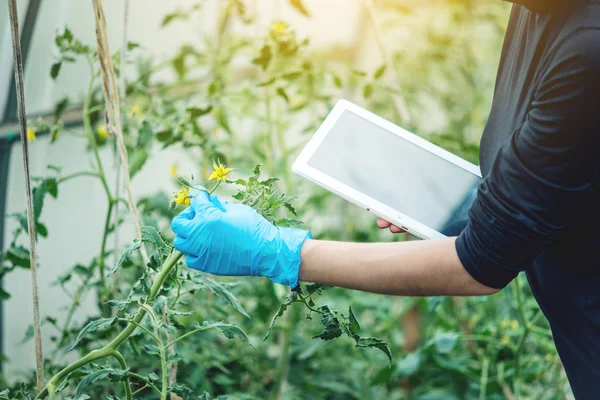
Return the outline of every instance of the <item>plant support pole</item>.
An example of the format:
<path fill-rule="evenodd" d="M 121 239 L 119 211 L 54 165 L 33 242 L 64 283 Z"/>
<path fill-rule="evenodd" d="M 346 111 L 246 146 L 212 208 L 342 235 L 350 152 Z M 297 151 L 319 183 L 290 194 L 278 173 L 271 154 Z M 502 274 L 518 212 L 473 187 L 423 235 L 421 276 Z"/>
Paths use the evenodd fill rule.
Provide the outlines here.
<path fill-rule="evenodd" d="M 128 165 L 128 156 L 123 135 L 118 90 L 107 35 L 107 31 L 106 20 L 102 4 L 102 0 L 92 0 L 95 20 L 98 58 L 100 63 L 103 86 L 107 124 L 107 129 L 116 136 L 117 145 L 125 187 L 127 194 L 127 200 L 131 216 L 132 217 L 137 238 L 141 240 L 142 234 L 140 219 L 139 214 L 133 196 Z M 148 264 L 149 260 L 144 244 L 142 244 L 141 253 L 145 263 Z"/>
<path fill-rule="evenodd" d="M 17 96 L 18 114 L 20 126 L 20 136 L 22 147 L 26 193 L 27 212 L 28 222 L 28 230 L 30 242 L 30 264 L 32 287 L 34 334 L 36 365 L 36 382 L 38 391 L 42 389 L 44 380 L 43 373 L 43 356 L 41 334 L 39 306 L 39 294 L 37 278 L 37 253 L 35 223 L 32 199 L 32 193 L 29 166 L 29 160 L 27 134 L 27 122 L 23 78 L 23 69 L 19 33 L 19 24 L 16 0 L 8 0 L 11 27 L 15 78 Z"/>

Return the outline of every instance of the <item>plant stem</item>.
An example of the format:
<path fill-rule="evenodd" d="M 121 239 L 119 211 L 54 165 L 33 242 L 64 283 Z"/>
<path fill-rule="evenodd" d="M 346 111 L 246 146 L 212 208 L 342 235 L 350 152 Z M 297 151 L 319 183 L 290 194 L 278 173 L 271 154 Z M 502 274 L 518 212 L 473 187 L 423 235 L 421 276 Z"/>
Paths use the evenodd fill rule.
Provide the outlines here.
<path fill-rule="evenodd" d="M 60 184 L 75 178 L 83 176 L 92 176 L 100 178 L 101 175 L 97 172 L 93 171 L 83 171 L 75 173 L 74 173 L 58 179 L 56 184 Z"/>
<path fill-rule="evenodd" d="M 480 382 L 480 394 L 479 399 L 481 400 L 485 400 L 486 398 L 487 387 L 490 361 L 488 358 L 484 357 L 483 360 L 482 364 L 482 368 Z"/>
<path fill-rule="evenodd" d="M 121 353 L 117 350 L 114 350 L 111 355 L 117 360 L 122 370 L 126 371 L 127 369 L 127 365 L 125 360 Z M 126 398 L 127 400 L 131 400 L 132 398 L 130 383 L 128 378 L 126 378 L 124 384 L 124 389 L 126 394 Z"/>
<path fill-rule="evenodd" d="M 93 350 L 85 356 L 74 362 L 60 371 L 49 380 L 48 384 L 37 394 L 36 399 L 41 399 L 46 392 L 50 393 L 50 389 L 57 386 L 66 377 L 73 372 L 91 362 L 114 355 L 114 353 L 122 343 L 126 341 L 135 330 L 147 314 L 147 310 L 142 306 L 138 311 L 134 319 L 125 327 L 123 331 L 110 342 L 100 349 Z M 176 266 L 178 261 L 182 257 L 182 253 L 174 249 L 163 264 L 161 270 L 156 277 L 148 295 L 144 300 L 144 304 L 148 304 L 155 298 L 168 275 Z"/>
<path fill-rule="evenodd" d="M 109 231 L 113 208 L 116 203 L 111 199 L 109 199 L 109 203 L 105 221 L 103 235 L 98 263 L 100 277 L 101 287 L 100 305 L 103 317 L 109 317 L 111 313 L 111 309 L 105 304 L 108 299 L 108 290 L 106 285 L 105 274 L 105 257 L 108 232 Z"/>
<path fill-rule="evenodd" d="M 160 396 L 161 394 L 160 390 L 147 379 L 144 377 L 138 374 L 128 371 L 127 374 L 128 375 L 132 377 L 136 378 L 144 382 L 145 382 L 146 386 L 143 388 L 137 390 L 132 394 L 134 395 L 136 394 L 142 390 L 146 387 L 150 387 L 151 388 Z"/>

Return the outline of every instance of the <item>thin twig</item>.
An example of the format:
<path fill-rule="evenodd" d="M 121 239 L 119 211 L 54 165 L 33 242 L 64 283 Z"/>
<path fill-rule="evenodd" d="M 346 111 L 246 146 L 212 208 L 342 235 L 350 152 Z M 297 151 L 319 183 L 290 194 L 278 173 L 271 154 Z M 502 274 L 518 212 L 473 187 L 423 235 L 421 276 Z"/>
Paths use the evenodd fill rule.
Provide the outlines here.
<path fill-rule="evenodd" d="M 119 96 L 112 59 L 107 36 L 107 31 L 106 20 L 102 4 L 102 0 L 92 0 L 94 9 L 96 32 L 98 58 L 100 63 L 103 82 L 103 90 L 106 106 L 107 129 L 116 136 L 117 144 L 117 148 L 120 155 L 122 173 L 127 194 L 127 200 L 137 237 L 141 240 L 142 233 L 139 214 L 133 198 L 130 175 L 128 168 L 128 157 L 123 135 L 119 100 Z M 149 263 L 149 258 L 144 245 L 142 243 L 141 253 L 145 263 Z"/>
<path fill-rule="evenodd" d="M 29 159 L 27 135 L 27 123 L 23 77 L 22 55 L 21 51 L 19 34 L 18 13 L 16 0 L 8 0 L 12 38 L 15 80 L 16 85 L 18 112 L 20 127 L 20 135 L 22 147 L 27 208 L 28 226 L 28 230 L 30 242 L 30 265 L 32 284 L 33 316 L 36 365 L 36 382 L 38 391 L 42 390 L 44 379 L 43 372 L 43 356 L 39 304 L 39 294 L 37 276 L 37 267 L 38 263 L 35 225 L 29 164 Z"/>

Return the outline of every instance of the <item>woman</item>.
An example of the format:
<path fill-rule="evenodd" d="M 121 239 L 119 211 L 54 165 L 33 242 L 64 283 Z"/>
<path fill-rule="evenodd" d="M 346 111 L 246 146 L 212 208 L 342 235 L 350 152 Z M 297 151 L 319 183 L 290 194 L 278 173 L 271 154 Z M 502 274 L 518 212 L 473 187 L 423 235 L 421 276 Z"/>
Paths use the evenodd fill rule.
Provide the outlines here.
<path fill-rule="evenodd" d="M 172 228 L 177 235 L 175 247 L 187 254 L 187 266 L 218 275 L 260 275 L 293 287 L 301 280 L 384 294 L 408 296 L 471 295 L 490 295 L 502 290 L 520 271 L 525 271 L 534 294 L 550 323 L 558 350 L 577 399 L 598 399 L 600 395 L 600 264 L 598 252 L 600 248 L 600 183 L 600 110 L 597 100 L 600 93 L 600 4 L 593 0 L 515 0 L 502 55 L 490 117 L 482 137 L 480 155 L 483 180 L 470 213 L 468 227 L 457 237 L 419 242 L 359 244 L 311 240 L 308 231 L 275 227 L 246 206 L 224 203 L 202 191 L 192 201 L 192 205 L 173 221 Z M 379 219 L 378 226 L 397 233 L 401 229 Z"/>

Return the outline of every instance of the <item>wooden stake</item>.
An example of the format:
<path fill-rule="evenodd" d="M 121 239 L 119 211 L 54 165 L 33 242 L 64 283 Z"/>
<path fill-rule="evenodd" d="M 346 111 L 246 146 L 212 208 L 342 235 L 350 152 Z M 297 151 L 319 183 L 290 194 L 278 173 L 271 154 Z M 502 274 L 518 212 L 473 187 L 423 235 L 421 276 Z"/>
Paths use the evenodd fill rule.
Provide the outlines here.
<path fill-rule="evenodd" d="M 27 122 L 23 78 L 23 71 L 18 13 L 16 0 L 8 0 L 11 27 L 15 78 L 17 96 L 18 114 L 20 126 L 20 135 L 22 147 L 26 195 L 28 226 L 28 231 L 30 242 L 30 266 L 32 285 L 34 340 L 35 345 L 36 367 L 36 379 L 38 392 L 42 390 L 44 378 L 43 373 L 43 357 L 41 333 L 39 305 L 39 293 L 37 277 L 37 252 L 35 222 L 32 198 L 32 192 L 29 165 L 29 159 L 27 133 Z"/>

